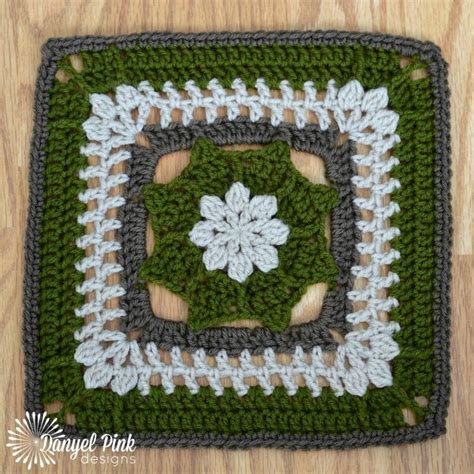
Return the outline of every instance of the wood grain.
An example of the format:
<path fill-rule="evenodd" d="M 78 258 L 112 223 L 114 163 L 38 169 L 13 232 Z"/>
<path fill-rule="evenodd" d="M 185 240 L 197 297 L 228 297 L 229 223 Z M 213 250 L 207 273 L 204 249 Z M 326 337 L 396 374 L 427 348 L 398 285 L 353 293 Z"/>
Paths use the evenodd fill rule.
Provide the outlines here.
<path fill-rule="evenodd" d="M 433 41 L 442 47 L 444 56 L 450 64 L 450 84 L 452 92 L 453 197 L 455 225 L 453 256 L 452 374 L 453 384 L 447 435 L 439 439 L 413 445 L 340 452 L 327 451 L 299 452 L 265 449 L 230 451 L 195 449 L 137 450 L 135 465 L 84 465 L 78 460 L 72 461 L 65 455 L 57 455 L 57 466 L 30 472 L 69 472 L 243 473 L 338 472 L 429 473 L 467 473 L 473 470 L 472 446 L 474 441 L 472 424 L 473 402 L 472 326 L 474 262 L 473 254 L 474 160 L 472 154 L 472 38 L 473 4 L 470 0 L 316 1 L 294 0 L 186 0 L 152 1 L 138 0 L 118 1 L 2 0 L 0 4 L 1 66 L 0 126 L 1 148 L 0 179 L 0 251 L 1 263 L 0 294 L 1 308 L 0 341 L 2 349 L 1 367 L 0 454 L 1 472 L 9 473 L 25 472 L 5 449 L 6 430 L 14 428 L 14 418 L 22 415 L 23 377 L 21 342 L 21 313 L 23 246 L 28 194 L 27 183 L 29 141 L 32 127 L 32 104 L 36 71 L 40 61 L 40 46 L 48 37 L 90 34 L 119 34 L 151 30 L 177 31 L 313 29 L 339 29 L 359 31 L 379 31 Z"/>

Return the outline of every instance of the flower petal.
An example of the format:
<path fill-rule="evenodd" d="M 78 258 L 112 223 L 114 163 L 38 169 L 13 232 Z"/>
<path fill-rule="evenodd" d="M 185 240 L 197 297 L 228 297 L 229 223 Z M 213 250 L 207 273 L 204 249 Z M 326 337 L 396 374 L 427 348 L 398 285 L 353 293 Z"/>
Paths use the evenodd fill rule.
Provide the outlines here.
<path fill-rule="evenodd" d="M 392 375 L 391 371 L 390 366 L 386 361 L 379 359 L 369 359 L 367 362 L 367 372 L 369 380 L 378 388 L 384 387 L 392 385 Z"/>
<path fill-rule="evenodd" d="M 398 124 L 399 116 L 397 113 L 387 110 L 382 110 L 374 113 L 369 122 L 370 125 L 376 132 L 384 134 L 390 134 L 394 133 L 396 129 Z"/>
<path fill-rule="evenodd" d="M 114 103 L 110 97 L 104 94 L 90 94 L 90 102 L 92 105 L 92 112 L 101 118 L 109 120 L 113 120 L 117 115 Z"/>
<path fill-rule="evenodd" d="M 97 362 L 100 359 L 104 352 L 104 349 L 100 341 L 91 339 L 81 343 L 77 348 L 74 356 L 76 361 L 83 364 L 87 366 L 91 366 Z"/>
<path fill-rule="evenodd" d="M 143 97 L 137 89 L 131 86 L 127 85 L 121 85 L 116 88 L 115 98 L 118 104 L 119 104 L 126 110 L 132 110 L 140 105 L 140 104 L 143 99 Z"/>
<path fill-rule="evenodd" d="M 373 89 L 366 92 L 362 101 L 361 108 L 364 111 L 370 112 L 374 112 L 378 110 L 386 108 L 388 105 L 388 98 L 387 89 L 384 87 L 381 88 Z"/>
<path fill-rule="evenodd" d="M 84 381 L 86 388 L 93 388 L 104 387 L 108 384 L 111 379 L 113 375 L 113 366 L 106 362 L 100 362 L 93 365 L 87 369 L 84 373 Z"/>
<path fill-rule="evenodd" d="M 261 245 L 253 248 L 253 262 L 261 271 L 266 273 L 273 269 L 278 267 L 279 263 L 278 254 L 276 248 L 271 245 Z"/>
<path fill-rule="evenodd" d="M 366 392 L 369 382 L 369 380 L 363 368 L 352 368 L 347 371 L 345 376 L 344 383 L 345 387 L 348 393 L 358 396 L 363 396 Z"/>
<path fill-rule="evenodd" d="M 247 278 L 253 271 L 253 266 L 251 260 L 247 256 L 240 252 L 235 255 L 229 260 L 228 274 L 229 278 L 236 280 L 240 283 L 244 282 Z"/>
<path fill-rule="evenodd" d="M 338 104 L 344 111 L 353 110 L 359 106 L 364 95 L 364 91 L 359 81 L 355 80 L 352 80 L 345 85 L 339 90 L 337 98 Z"/>
<path fill-rule="evenodd" d="M 251 222 L 252 218 L 251 213 L 248 207 L 245 207 L 239 216 L 238 226 L 241 228 L 245 227 L 245 226 Z"/>
<path fill-rule="evenodd" d="M 215 238 L 215 231 L 214 233 L 215 226 L 215 222 L 211 220 L 207 220 L 196 223 L 191 231 L 188 235 L 191 241 L 196 245 L 200 247 L 205 247 L 211 243 Z"/>
<path fill-rule="evenodd" d="M 225 205 L 221 199 L 217 196 L 210 196 L 206 195 L 201 197 L 200 204 L 200 212 L 202 216 L 208 219 L 215 221 L 220 221 L 224 219 L 226 210 Z"/>
<path fill-rule="evenodd" d="M 236 242 L 236 238 L 231 230 L 223 232 L 217 232 L 210 246 L 214 247 L 215 246 L 225 246 L 229 243 L 232 242 Z"/>
<path fill-rule="evenodd" d="M 92 116 L 83 123 L 83 128 L 86 134 L 88 139 L 94 141 L 104 141 L 110 138 L 111 135 L 110 122 L 107 120 L 102 119 L 97 116 Z"/>
<path fill-rule="evenodd" d="M 220 269 L 224 269 L 228 262 L 228 253 L 225 246 L 212 245 L 204 253 L 202 259 L 206 269 L 210 271 Z"/>
<path fill-rule="evenodd" d="M 399 346 L 397 342 L 393 340 L 391 336 L 387 334 L 378 334 L 377 336 L 372 338 L 370 346 L 372 355 L 376 358 L 386 361 L 390 361 L 400 353 Z"/>
<path fill-rule="evenodd" d="M 250 197 L 250 193 L 249 189 L 244 186 L 241 182 L 235 182 L 226 194 L 225 199 L 228 206 L 231 210 L 238 214 L 248 205 Z"/>
<path fill-rule="evenodd" d="M 275 196 L 269 195 L 260 195 L 252 198 L 249 205 L 250 214 L 253 219 L 261 219 L 268 220 L 274 215 L 275 215 L 278 209 L 277 206 L 277 200 Z"/>
<path fill-rule="evenodd" d="M 231 260 L 236 254 L 240 252 L 241 247 L 239 243 L 234 239 L 229 239 L 226 245 L 228 254 L 228 259 Z"/>
<path fill-rule="evenodd" d="M 225 221 L 222 221 L 229 225 L 229 228 L 233 228 L 234 229 L 239 227 L 240 218 L 239 213 L 234 212 L 228 205 L 225 205 Z"/>
<path fill-rule="evenodd" d="M 260 233 L 265 239 L 268 244 L 275 245 L 282 245 L 286 243 L 290 230 L 288 226 L 278 219 L 272 219 L 264 225 Z"/>
<path fill-rule="evenodd" d="M 127 393 L 137 385 L 138 377 L 137 371 L 136 367 L 132 366 L 127 366 L 120 369 L 114 376 L 110 385 L 112 390 L 119 395 L 123 395 Z"/>
<path fill-rule="evenodd" d="M 263 225 L 258 225 L 257 221 L 254 221 L 244 226 L 240 235 L 240 239 L 241 245 L 248 246 L 252 247 L 260 245 L 265 245 L 268 243 L 266 239 L 260 235 L 260 233 L 266 222 L 263 223 Z"/>

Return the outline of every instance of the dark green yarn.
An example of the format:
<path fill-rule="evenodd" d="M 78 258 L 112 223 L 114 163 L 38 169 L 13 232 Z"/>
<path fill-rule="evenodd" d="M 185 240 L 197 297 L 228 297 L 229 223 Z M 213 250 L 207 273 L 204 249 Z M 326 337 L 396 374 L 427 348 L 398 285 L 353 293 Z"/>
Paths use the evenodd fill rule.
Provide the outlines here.
<path fill-rule="evenodd" d="M 340 433 L 357 430 L 385 430 L 396 429 L 404 424 L 400 406 L 406 406 L 421 414 L 415 404 L 394 387 L 371 391 L 362 397 L 346 395 L 337 398 L 332 390 L 325 388 L 320 397 L 313 398 L 309 390 L 303 387 L 291 398 L 283 387 L 277 387 L 272 395 L 266 396 L 260 387 L 255 387 L 244 397 L 239 397 L 233 389 L 226 389 L 222 397 L 216 397 L 208 387 L 203 387 L 197 395 L 193 395 L 184 387 L 177 387 L 172 395 L 166 395 L 162 388 L 153 387 L 149 396 L 143 398 L 136 389 L 120 398 L 108 390 L 90 390 L 70 400 L 69 409 L 76 413 L 76 426 L 99 432 L 122 432 L 126 430 L 137 432 L 218 432 L 232 434 L 239 434 L 251 432 L 282 432 L 298 434 L 321 433 Z M 58 416 L 63 417 L 66 411 L 62 409 Z"/>
<path fill-rule="evenodd" d="M 400 408 L 411 407 L 421 421 L 425 412 L 412 401 L 418 395 L 430 396 L 432 390 L 433 346 L 432 330 L 434 255 L 433 110 L 429 78 L 413 81 L 409 77 L 410 71 L 418 65 L 415 57 L 410 68 L 400 69 L 400 54 L 361 46 L 319 46 L 303 47 L 263 46 L 259 48 L 234 47 L 149 49 L 118 50 L 114 47 L 95 53 L 81 53 L 85 67 L 80 74 L 69 68 L 71 78 L 67 84 L 56 82 L 50 94 L 49 133 L 46 164 L 46 188 L 42 235 L 40 341 L 43 402 L 61 401 L 64 405 L 60 415 L 75 413 L 77 428 L 101 431 L 120 431 L 126 429 L 137 431 L 174 432 L 180 427 L 189 431 L 228 433 L 239 429 L 248 433 L 273 430 L 286 433 L 296 429 L 319 433 L 340 432 L 347 430 L 391 430 L 405 425 Z M 277 87 L 281 80 L 288 79 L 293 87 L 300 88 L 305 80 L 313 80 L 317 88 L 323 90 L 331 77 L 341 86 L 351 79 L 358 79 L 366 89 L 386 85 L 389 91 L 390 108 L 400 114 L 399 134 L 402 140 L 395 153 L 402 163 L 391 172 L 403 185 L 393 196 L 403 210 L 391 220 L 403 233 L 392 246 L 401 251 L 402 259 L 391 266 L 402 280 L 390 291 L 400 302 L 400 307 L 391 312 L 391 318 L 399 322 L 402 328 L 396 337 L 402 352 L 393 362 L 394 387 L 371 390 L 363 397 L 345 396 L 338 398 L 325 389 L 321 398 L 307 400 L 304 419 L 298 419 L 296 428 L 291 421 L 293 413 L 297 414 L 306 389 L 301 389 L 293 399 L 278 389 L 271 397 L 262 397 L 260 388 L 253 388 L 240 401 L 230 389 L 223 398 L 215 397 L 209 389 L 203 389 L 199 395 L 191 396 L 185 388 L 177 387 L 177 395 L 165 396 L 160 388 L 153 388 L 150 396 L 144 398 L 135 390 L 122 397 L 106 390 L 84 390 L 81 367 L 73 359 L 76 342 L 72 335 L 84 322 L 74 316 L 74 308 L 83 304 L 83 299 L 74 289 L 84 276 L 75 271 L 73 264 L 84 256 L 73 242 L 84 232 L 75 219 L 85 209 L 76 196 L 86 186 L 77 176 L 78 170 L 86 166 L 86 158 L 79 154 L 79 147 L 87 141 L 80 126 L 89 114 L 88 94 L 94 92 L 110 93 L 121 83 L 135 84 L 148 79 L 157 90 L 169 79 L 179 88 L 190 78 L 203 87 L 214 76 L 228 86 L 235 77 L 241 77 L 251 87 L 258 77 L 264 77 L 271 87 Z M 286 415 L 278 426 L 279 410 Z"/>
<path fill-rule="evenodd" d="M 413 342 L 393 362 L 393 370 L 398 382 L 411 397 L 422 395 L 429 397 L 432 389 L 433 381 L 433 336 L 432 313 L 435 273 L 434 237 L 435 227 L 435 200 L 433 164 L 435 133 L 433 125 L 434 117 L 430 78 L 400 84 L 400 88 L 403 93 L 389 90 L 404 106 L 404 113 L 400 114 L 400 119 L 397 131 L 401 138 L 401 144 L 395 148 L 394 153 L 400 160 L 400 165 L 392 170 L 392 175 L 400 180 L 403 188 L 393 194 L 393 198 L 400 206 L 401 212 L 392 217 L 393 224 L 402 230 L 402 235 L 392 241 L 392 246 L 400 251 L 402 259 L 393 263 L 391 268 L 400 276 L 400 283 L 392 288 L 391 294 L 399 300 L 400 306 L 391 312 L 391 318 L 399 322 L 403 330 L 394 337 L 403 348 L 407 342 Z"/>
<path fill-rule="evenodd" d="M 291 162 L 289 145 L 279 140 L 257 151 L 231 152 L 218 148 L 211 141 L 200 139 L 191 150 L 191 162 L 180 175 L 168 184 L 150 184 L 144 188 L 145 202 L 151 218 L 155 239 L 155 248 L 152 256 L 144 262 L 140 272 L 141 278 L 162 285 L 179 294 L 190 304 L 187 324 L 196 330 L 240 319 L 258 320 L 274 331 L 282 331 L 289 325 L 292 307 L 299 301 L 309 285 L 321 282 L 334 283 L 338 272 L 334 260 L 328 252 L 324 232 L 326 216 L 337 203 L 338 195 L 335 190 L 323 185 L 311 183 L 298 172 Z M 200 219 L 200 198 L 205 195 L 219 196 L 221 200 L 234 182 L 242 182 L 250 191 L 251 196 L 271 194 L 277 198 L 278 212 L 275 216 L 289 226 L 290 232 L 287 243 L 278 247 L 279 266 L 267 273 L 255 271 L 242 283 L 232 280 L 222 270 L 208 271 L 202 261 L 203 250 L 190 241 L 188 234 Z"/>
<path fill-rule="evenodd" d="M 75 241 L 84 231 L 83 227 L 77 223 L 77 216 L 84 211 L 84 206 L 77 198 L 79 192 L 85 189 L 85 183 L 78 179 L 78 170 L 87 166 L 87 158 L 79 154 L 79 147 L 87 142 L 80 126 L 90 113 L 90 109 L 84 101 L 84 97 L 78 97 L 75 85 L 72 81 L 67 84 L 56 83 L 51 90 L 49 121 L 49 136 L 46 162 L 43 223 L 41 242 L 41 308 L 39 329 L 40 355 L 42 370 L 42 391 L 54 400 L 68 399 L 71 390 L 81 388 L 77 375 L 80 366 L 71 359 L 77 345 L 73 333 L 82 326 L 83 321 L 74 316 L 74 308 L 83 304 L 83 297 L 75 291 L 75 285 L 82 283 L 83 275 L 75 271 L 73 264 L 83 258 L 83 252 L 77 248 Z"/>
<path fill-rule="evenodd" d="M 210 79 L 217 78 L 224 87 L 230 87 L 234 79 L 239 77 L 252 88 L 259 77 L 264 77 L 268 86 L 272 88 L 278 88 L 281 81 L 287 79 L 294 88 L 301 89 L 306 80 L 312 80 L 318 89 L 325 90 L 329 80 L 333 79 L 341 86 L 356 77 L 365 88 L 376 88 L 383 84 L 388 84 L 394 76 L 400 73 L 400 54 L 394 50 L 384 51 L 366 46 L 332 45 L 285 46 L 275 45 L 249 46 L 235 45 L 237 46 L 209 46 L 189 48 L 183 46 L 118 49 L 115 45 L 101 52 L 80 52 L 84 69 L 79 73 L 71 65 L 67 57 L 61 62 L 61 66 L 72 78 L 77 86 L 87 93 L 108 93 L 121 84 L 137 85 L 142 81 L 147 79 L 156 90 L 161 90 L 165 82 L 171 81 L 176 88 L 182 88 L 189 79 L 193 80 L 201 87 L 206 87 Z"/>

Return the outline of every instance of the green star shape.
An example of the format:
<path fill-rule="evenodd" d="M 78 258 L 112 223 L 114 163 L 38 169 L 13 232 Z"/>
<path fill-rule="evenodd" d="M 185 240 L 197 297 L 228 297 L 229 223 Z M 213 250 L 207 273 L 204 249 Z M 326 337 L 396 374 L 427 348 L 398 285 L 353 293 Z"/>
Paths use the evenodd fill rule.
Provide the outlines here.
<path fill-rule="evenodd" d="M 153 254 L 142 264 L 139 277 L 149 282 L 161 285 L 182 297 L 189 305 L 188 324 L 194 331 L 241 319 L 257 320 L 270 329 L 279 332 L 288 327 L 293 306 L 300 300 L 309 285 L 326 281 L 330 287 L 334 285 L 338 272 L 334 259 L 329 253 L 325 231 L 325 218 L 338 201 L 338 193 L 328 186 L 312 183 L 301 175 L 290 160 L 290 147 L 282 141 L 276 141 L 258 150 L 226 151 L 206 139 L 199 139 L 192 148 L 190 163 L 178 177 L 166 184 L 148 184 L 143 189 L 145 203 L 151 220 L 155 243 Z M 232 184 L 239 181 L 250 190 L 251 195 L 275 195 L 279 208 L 276 217 L 289 226 L 290 232 L 286 243 L 278 247 L 279 267 L 265 273 L 256 269 L 243 283 L 232 280 L 224 270 L 207 270 L 202 260 L 203 249 L 193 244 L 188 235 L 194 225 L 202 219 L 200 212 L 200 198 L 205 195 L 217 196 L 223 199 Z"/>

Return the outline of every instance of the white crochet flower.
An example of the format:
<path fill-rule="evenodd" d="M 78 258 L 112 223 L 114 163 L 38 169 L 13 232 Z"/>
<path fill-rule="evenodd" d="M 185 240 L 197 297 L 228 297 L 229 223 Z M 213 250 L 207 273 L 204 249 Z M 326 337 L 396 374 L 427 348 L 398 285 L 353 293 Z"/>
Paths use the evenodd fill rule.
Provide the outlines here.
<path fill-rule="evenodd" d="M 200 203 L 200 213 L 206 219 L 195 224 L 189 235 L 190 240 L 197 246 L 206 248 L 202 258 L 207 270 L 227 269 L 227 273 L 230 278 L 242 283 L 253 273 L 253 264 L 260 270 L 266 273 L 278 266 L 279 262 L 277 249 L 273 246 L 285 244 L 289 233 L 289 227 L 277 218 L 272 218 L 278 210 L 276 196 L 266 195 L 255 196 L 250 200 L 250 190 L 239 182 L 235 182 L 226 194 L 224 203 L 218 196 L 202 196 Z"/>

